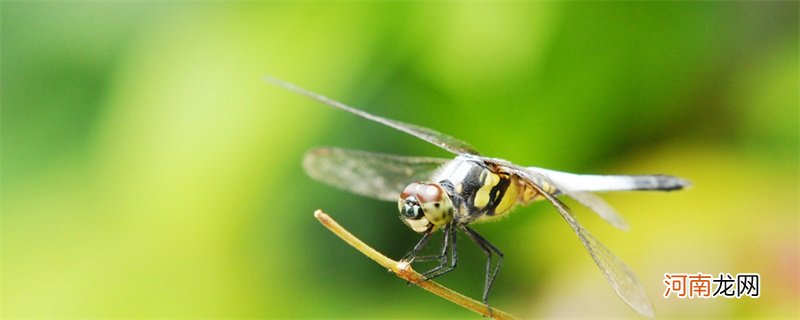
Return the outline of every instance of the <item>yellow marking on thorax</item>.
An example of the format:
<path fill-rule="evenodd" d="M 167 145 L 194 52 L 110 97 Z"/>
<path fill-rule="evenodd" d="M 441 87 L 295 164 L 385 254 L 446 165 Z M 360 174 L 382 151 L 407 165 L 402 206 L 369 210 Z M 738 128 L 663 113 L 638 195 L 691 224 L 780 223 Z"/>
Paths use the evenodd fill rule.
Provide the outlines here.
<path fill-rule="evenodd" d="M 510 211 L 519 204 L 527 204 L 531 202 L 545 199 L 537 189 L 527 182 L 512 173 L 509 177 L 511 180 L 509 185 L 499 204 L 496 206 L 494 216 L 484 215 L 476 221 L 481 222 L 486 222 L 495 220 L 499 218 L 507 216 Z M 551 194 L 557 191 L 554 185 L 544 182 L 540 182 L 542 190 Z M 479 191 L 475 198 L 477 204 L 479 196 L 483 193 L 487 199 L 483 204 L 484 206 L 488 203 L 489 193 L 492 187 L 489 187 L 484 191 L 485 184 Z M 501 180 L 497 174 L 489 173 L 497 179 L 496 181 L 493 180 L 492 186 L 496 185 Z"/>
<path fill-rule="evenodd" d="M 491 199 L 490 198 L 490 193 L 492 189 L 500 182 L 500 177 L 495 174 L 490 172 L 487 170 L 483 170 L 481 173 L 481 181 L 483 181 L 483 185 L 476 192 L 473 205 L 478 209 L 482 209 L 486 207 Z"/>
<path fill-rule="evenodd" d="M 517 182 L 515 177 L 511 177 L 512 180 L 500 202 L 495 209 L 495 215 L 501 215 L 505 213 L 515 205 L 518 203 L 520 186 Z"/>
<path fill-rule="evenodd" d="M 504 214 L 521 201 L 527 201 L 520 197 L 520 190 L 524 190 L 525 184 L 515 176 L 504 173 L 498 174 L 486 170 L 482 173 L 481 178 L 484 182 L 482 187 L 476 192 L 474 204 L 476 208 L 481 209 L 485 208 L 491 200 L 491 191 L 504 179 L 511 179 L 511 181 L 494 209 L 493 216 L 499 216 Z"/>

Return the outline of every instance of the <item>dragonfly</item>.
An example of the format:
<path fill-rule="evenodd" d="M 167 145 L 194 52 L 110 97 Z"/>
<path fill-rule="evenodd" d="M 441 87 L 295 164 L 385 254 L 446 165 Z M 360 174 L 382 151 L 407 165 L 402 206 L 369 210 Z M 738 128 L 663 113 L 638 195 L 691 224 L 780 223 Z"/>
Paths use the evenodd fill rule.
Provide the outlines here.
<path fill-rule="evenodd" d="M 431 129 L 378 116 L 347 105 L 275 77 L 265 76 L 267 82 L 334 108 L 395 129 L 435 145 L 455 155 L 454 159 L 402 156 L 331 147 L 321 147 L 310 150 L 304 155 L 303 166 L 309 176 L 328 185 L 360 195 L 387 201 L 397 201 L 400 219 L 414 231 L 422 235 L 421 240 L 400 260 L 410 263 L 431 261 L 439 263 L 422 275 L 428 280 L 441 276 L 455 269 L 458 259 L 456 240 L 459 230 L 481 249 L 486 256 L 486 266 L 482 299 L 491 315 L 488 297 L 504 258 L 503 252 L 473 229 L 472 224 L 493 220 L 507 215 L 513 208 L 540 200 L 549 202 L 572 229 L 617 295 L 630 307 L 643 316 L 654 317 L 654 309 L 643 287 L 629 267 L 593 236 L 578 222 L 568 207 L 558 198 L 566 196 L 595 212 L 602 218 L 619 229 L 628 230 L 628 225 L 615 209 L 594 192 L 653 190 L 670 191 L 683 189 L 691 185 L 687 180 L 669 175 L 598 175 L 576 174 L 535 167 L 518 165 L 502 159 L 483 156 L 466 142 Z M 419 254 L 438 230 L 443 232 L 441 249 L 431 256 Z"/>

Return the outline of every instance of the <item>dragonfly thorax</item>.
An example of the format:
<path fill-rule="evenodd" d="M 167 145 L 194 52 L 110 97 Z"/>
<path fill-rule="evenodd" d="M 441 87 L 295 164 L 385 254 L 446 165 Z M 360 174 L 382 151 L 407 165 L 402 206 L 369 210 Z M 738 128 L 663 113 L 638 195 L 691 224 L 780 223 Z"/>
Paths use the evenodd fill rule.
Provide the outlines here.
<path fill-rule="evenodd" d="M 413 230 L 420 233 L 437 229 L 446 225 L 452 221 L 454 209 L 450 198 L 441 185 L 434 183 L 415 182 L 408 185 L 401 194 L 398 203 L 401 220 Z"/>

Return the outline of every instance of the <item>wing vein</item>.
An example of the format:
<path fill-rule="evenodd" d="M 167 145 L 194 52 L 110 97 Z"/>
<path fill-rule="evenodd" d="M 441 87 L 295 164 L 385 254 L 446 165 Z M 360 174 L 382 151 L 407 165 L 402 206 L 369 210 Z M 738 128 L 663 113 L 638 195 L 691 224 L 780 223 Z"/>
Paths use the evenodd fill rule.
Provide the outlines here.
<path fill-rule="evenodd" d="M 426 141 L 455 154 L 479 154 L 476 150 L 466 142 L 453 137 L 428 128 L 402 122 L 381 117 L 352 107 L 322 95 L 315 93 L 284 80 L 266 75 L 263 80 L 278 86 L 312 99 L 334 108 L 348 112 L 368 120 L 376 122 L 406 133 Z"/>

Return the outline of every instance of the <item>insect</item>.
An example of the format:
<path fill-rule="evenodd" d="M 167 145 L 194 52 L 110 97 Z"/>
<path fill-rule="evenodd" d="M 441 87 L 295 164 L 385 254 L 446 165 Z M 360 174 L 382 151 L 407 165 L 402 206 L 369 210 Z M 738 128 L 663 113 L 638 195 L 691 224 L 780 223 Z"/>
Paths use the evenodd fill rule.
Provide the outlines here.
<path fill-rule="evenodd" d="M 650 317 L 654 316 L 654 309 L 643 288 L 632 271 L 608 249 L 579 224 L 569 209 L 558 197 L 567 196 L 594 211 L 611 224 L 621 229 L 628 229 L 627 224 L 613 208 L 592 192 L 647 190 L 669 191 L 682 189 L 691 185 L 685 179 L 667 175 L 581 175 L 533 167 L 520 166 L 501 159 L 482 156 L 467 143 L 428 128 L 380 117 L 352 107 L 268 75 L 266 81 L 335 108 L 401 131 L 433 144 L 456 155 L 454 159 L 400 156 L 329 147 L 310 150 L 304 157 L 303 167 L 311 177 L 327 184 L 361 195 L 388 201 L 397 201 L 401 220 L 415 232 L 422 234 L 422 238 L 402 260 L 408 262 L 438 261 L 437 265 L 423 274 L 427 280 L 443 275 L 455 269 L 457 264 L 456 235 L 460 230 L 481 249 L 487 257 L 484 288 L 482 298 L 489 311 L 488 296 L 502 263 L 504 255 L 499 249 L 470 227 L 472 223 L 484 222 L 506 215 L 512 208 L 539 200 L 549 201 L 575 233 L 618 296 L 638 313 Z M 443 231 L 443 243 L 438 255 L 418 255 L 438 229 Z"/>

